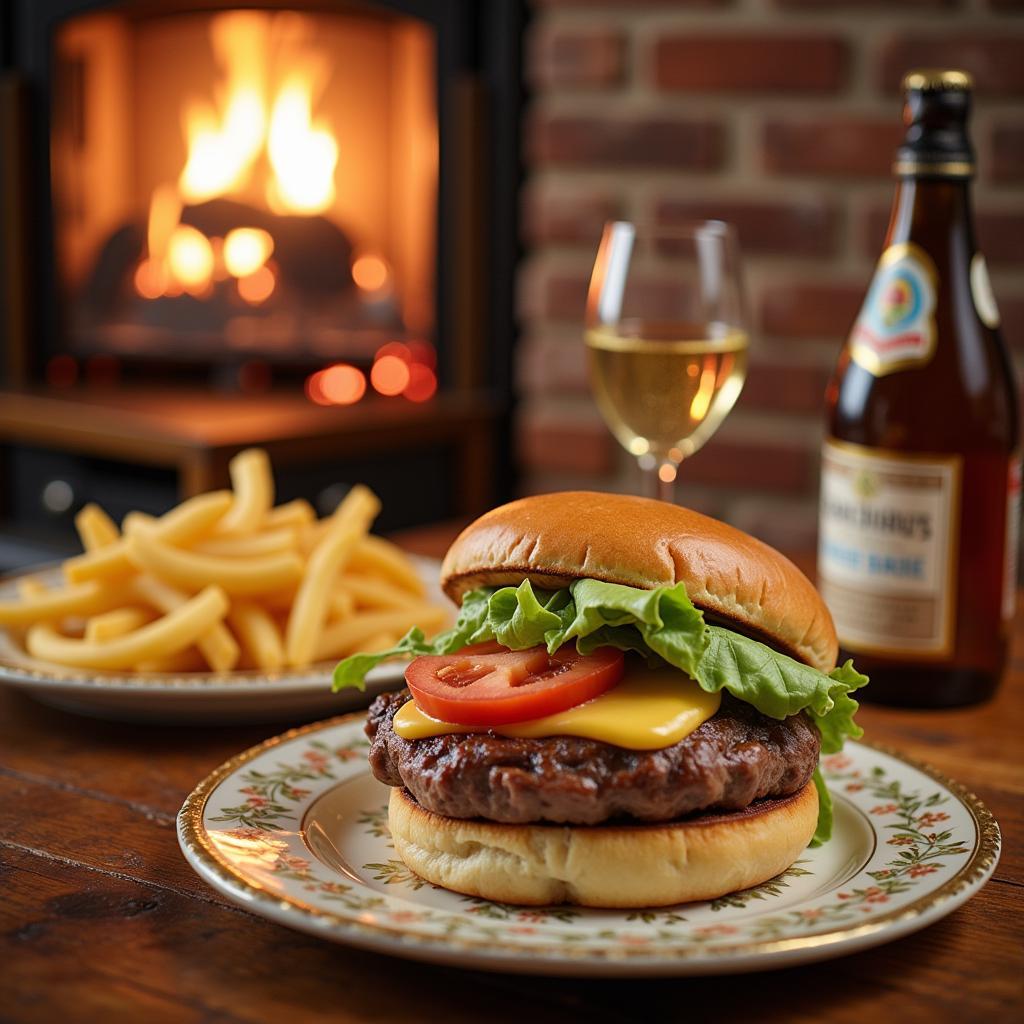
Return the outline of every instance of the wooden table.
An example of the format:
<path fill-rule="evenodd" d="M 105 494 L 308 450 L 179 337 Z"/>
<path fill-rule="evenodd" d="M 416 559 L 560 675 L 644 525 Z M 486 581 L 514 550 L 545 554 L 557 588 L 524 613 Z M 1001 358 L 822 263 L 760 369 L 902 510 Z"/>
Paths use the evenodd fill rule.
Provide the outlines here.
<path fill-rule="evenodd" d="M 858 1022 L 1019 1019 L 1024 1006 L 1024 812 L 1020 733 L 1024 722 L 1024 620 L 1018 619 L 1011 672 L 997 698 L 981 708 L 924 713 L 864 707 L 860 716 L 868 737 L 930 762 L 970 787 L 989 805 L 1004 829 L 1004 851 L 994 879 L 969 904 L 922 932 L 878 949 L 808 967 L 730 978 L 635 981 L 566 980 L 483 974 L 402 961 L 317 941 L 250 915 L 230 905 L 199 880 L 178 852 L 174 815 L 194 784 L 230 755 L 278 731 L 274 726 L 205 729 L 157 728 L 105 723 L 51 711 L 14 692 L 0 691 L 0 1021 L 290 1022 L 340 1021 L 547 1022 L 699 1019 Z M 427 553 L 444 550 L 451 529 L 422 533 L 409 545 Z"/>

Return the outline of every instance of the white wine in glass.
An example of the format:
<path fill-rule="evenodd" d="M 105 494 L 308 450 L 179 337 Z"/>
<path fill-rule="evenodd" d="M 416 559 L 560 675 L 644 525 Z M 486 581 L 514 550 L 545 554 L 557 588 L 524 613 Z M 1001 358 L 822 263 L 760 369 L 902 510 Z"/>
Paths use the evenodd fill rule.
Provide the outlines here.
<path fill-rule="evenodd" d="M 746 329 L 736 241 L 727 225 L 712 221 L 669 230 L 655 228 L 647 232 L 629 223 L 617 222 L 607 225 L 595 264 L 588 298 L 586 339 L 592 387 L 601 415 L 624 448 L 636 457 L 654 480 L 652 491 L 665 500 L 672 500 L 679 465 L 709 439 L 732 408 L 742 388 L 746 374 L 749 339 Z"/>

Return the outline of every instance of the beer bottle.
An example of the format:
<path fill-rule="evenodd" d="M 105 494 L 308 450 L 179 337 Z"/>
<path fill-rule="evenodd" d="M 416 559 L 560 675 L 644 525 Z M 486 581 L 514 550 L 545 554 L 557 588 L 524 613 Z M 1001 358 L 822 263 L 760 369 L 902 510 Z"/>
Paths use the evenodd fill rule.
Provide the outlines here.
<path fill-rule="evenodd" d="M 1016 388 L 984 262 L 974 239 L 969 189 L 975 164 L 967 129 L 972 83 L 964 71 L 914 71 L 904 77 L 906 134 L 893 169 L 898 182 L 882 256 L 827 390 L 827 426 L 823 452 L 820 515 L 819 568 L 821 591 L 835 618 L 841 646 L 872 679 L 863 698 L 891 704 L 937 707 L 973 703 L 993 694 L 1005 665 L 1015 598 L 1021 469 Z"/>

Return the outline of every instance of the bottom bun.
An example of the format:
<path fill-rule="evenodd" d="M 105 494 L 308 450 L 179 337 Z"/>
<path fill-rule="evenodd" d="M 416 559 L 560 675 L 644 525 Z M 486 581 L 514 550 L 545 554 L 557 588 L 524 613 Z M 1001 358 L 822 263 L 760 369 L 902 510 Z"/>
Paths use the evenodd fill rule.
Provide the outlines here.
<path fill-rule="evenodd" d="M 529 905 L 573 904 L 608 908 L 654 907 L 715 898 L 765 882 L 790 866 L 806 848 L 816 829 L 819 797 L 812 782 L 801 790 L 788 798 L 763 800 L 739 812 L 709 814 L 670 824 L 595 826 L 519 825 L 450 818 L 422 808 L 405 789 L 392 788 L 389 805 L 389 825 L 395 847 L 405 864 L 424 880 L 457 892 L 499 902 Z"/>

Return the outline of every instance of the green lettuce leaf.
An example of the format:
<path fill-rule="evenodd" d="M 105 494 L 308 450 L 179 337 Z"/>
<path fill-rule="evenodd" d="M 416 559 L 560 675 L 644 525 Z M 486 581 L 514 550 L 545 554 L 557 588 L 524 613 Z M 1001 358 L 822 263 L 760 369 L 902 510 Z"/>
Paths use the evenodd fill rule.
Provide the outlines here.
<path fill-rule="evenodd" d="M 355 655 L 341 662 L 335 670 L 334 689 L 363 685 L 364 673 L 384 659 L 400 655 L 449 654 L 467 645 L 494 639 L 513 650 L 545 644 L 551 653 L 572 640 L 583 654 L 605 645 L 640 652 L 652 663 L 667 662 L 683 671 L 709 693 L 725 690 L 771 718 L 782 719 L 805 710 L 820 729 L 823 753 L 839 751 L 845 738 L 863 734 L 852 718 L 859 705 L 849 694 L 869 681 L 849 663 L 826 674 L 726 628 L 707 624 L 690 600 L 683 584 L 648 591 L 584 578 L 565 590 L 535 592 L 527 579 L 517 587 L 475 590 L 466 596 L 455 627 L 427 642 L 420 630 L 411 630 L 392 650 L 370 655 Z M 819 772 L 815 774 L 820 810 L 815 842 L 827 840 L 831 830 L 831 801 Z"/>
<path fill-rule="evenodd" d="M 493 591 L 477 590 L 466 595 L 455 625 L 451 630 L 438 634 L 430 641 L 426 640 L 422 630 L 414 626 L 393 648 L 371 654 L 355 654 L 341 661 L 334 670 L 332 690 L 336 692 L 345 688 L 365 689 L 365 675 L 383 661 L 400 656 L 442 655 L 453 653 L 470 644 L 494 638 L 487 623 L 489 599 Z"/>
<path fill-rule="evenodd" d="M 831 796 L 824 779 L 819 765 L 813 773 L 812 780 L 818 793 L 819 803 L 818 820 L 815 832 L 810 845 L 819 846 L 828 841 L 831 836 L 833 824 L 833 805 Z"/>
<path fill-rule="evenodd" d="M 851 661 L 827 674 L 788 657 L 759 642 L 721 627 L 710 626 L 711 642 L 694 676 L 703 689 L 712 692 L 724 689 L 768 716 L 780 720 L 803 710 L 808 712 L 821 733 L 823 753 L 832 753 L 841 749 L 845 737 L 859 738 L 863 732 L 852 719 L 859 705 L 848 693 L 868 683 L 868 678 L 854 669 Z"/>

